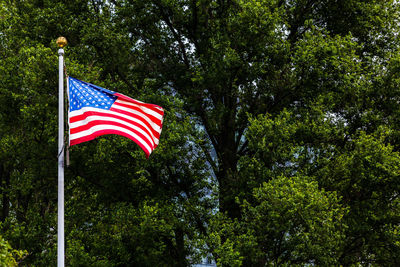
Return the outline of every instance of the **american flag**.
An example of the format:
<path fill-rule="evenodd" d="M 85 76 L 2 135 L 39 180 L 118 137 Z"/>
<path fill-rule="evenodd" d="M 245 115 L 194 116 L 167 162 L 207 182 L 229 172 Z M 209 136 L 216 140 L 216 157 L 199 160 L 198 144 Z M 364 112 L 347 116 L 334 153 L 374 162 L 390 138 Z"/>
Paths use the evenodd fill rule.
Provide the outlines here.
<path fill-rule="evenodd" d="M 119 93 L 88 83 L 69 77 L 68 82 L 69 110 L 69 145 L 73 145 L 92 140 L 98 136 L 108 134 L 116 134 L 124 136 L 132 140 L 142 148 L 148 158 L 151 153 L 158 145 L 161 132 L 164 112 L 163 108 L 157 105 L 144 103 Z"/>

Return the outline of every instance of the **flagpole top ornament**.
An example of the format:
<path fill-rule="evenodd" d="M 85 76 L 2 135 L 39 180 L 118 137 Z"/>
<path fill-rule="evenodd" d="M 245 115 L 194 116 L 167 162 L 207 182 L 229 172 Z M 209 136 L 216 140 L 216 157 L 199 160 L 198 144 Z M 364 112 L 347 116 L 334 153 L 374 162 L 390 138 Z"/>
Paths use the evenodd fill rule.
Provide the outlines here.
<path fill-rule="evenodd" d="M 58 47 L 62 48 L 67 45 L 67 41 L 65 37 L 59 37 L 56 42 L 58 46 Z"/>

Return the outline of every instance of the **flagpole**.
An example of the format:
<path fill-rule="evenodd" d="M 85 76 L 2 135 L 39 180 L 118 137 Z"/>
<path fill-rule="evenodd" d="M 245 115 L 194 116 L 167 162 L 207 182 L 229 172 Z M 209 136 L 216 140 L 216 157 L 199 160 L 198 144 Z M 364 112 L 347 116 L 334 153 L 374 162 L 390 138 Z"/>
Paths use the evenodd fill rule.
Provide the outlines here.
<path fill-rule="evenodd" d="M 64 79 L 63 75 L 64 65 L 64 52 L 63 47 L 68 43 L 64 37 L 59 37 L 57 40 L 57 44 L 59 48 L 58 52 L 59 58 L 59 96 L 58 119 L 58 131 L 59 129 L 58 138 L 58 218 L 57 241 L 57 267 L 65 267 L 64 261 L 65 257 L 64 252 L 65 251 L 64 246 L 65 242 L 64 241 Z"/>

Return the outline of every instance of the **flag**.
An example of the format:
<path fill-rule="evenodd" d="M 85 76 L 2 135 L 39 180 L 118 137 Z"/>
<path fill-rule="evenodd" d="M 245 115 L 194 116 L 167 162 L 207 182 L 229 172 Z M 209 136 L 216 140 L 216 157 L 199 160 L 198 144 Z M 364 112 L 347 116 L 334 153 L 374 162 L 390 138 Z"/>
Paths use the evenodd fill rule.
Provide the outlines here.
<path fill-rule="evenodd" d="M 124 136 L 132 140 L 142 148 L 148 158 L 151 153 L 158 145 L 161 132 L 164 112 L 162 107 L 152 104 L 144 103 L 119 93 L 70 77 L 69 76 L 68 83 L 69 111 L 68 115 L 69 123 L 69 142 L 70 146 L 92 140 L 100 135 L 111 134 L 116 134 Z"/>

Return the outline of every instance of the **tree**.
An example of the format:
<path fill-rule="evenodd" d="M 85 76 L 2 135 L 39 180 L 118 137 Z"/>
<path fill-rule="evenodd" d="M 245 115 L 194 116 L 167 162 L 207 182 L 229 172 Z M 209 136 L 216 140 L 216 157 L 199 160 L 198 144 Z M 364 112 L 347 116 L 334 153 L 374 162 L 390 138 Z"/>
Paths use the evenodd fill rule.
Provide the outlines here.
<path fill-rule="evenodd" d="M 195 249 L 197 230 L 203 216 L 208 216 L 211 200 L 205 198 L 209 186 L 206 182 L 209 176 L 205 161 L 199 155 L 195 144 L 204 137 L 191 121 L 189 115 L 181 108 L 182 102 L 179 98 L 168 95 L 171 88 L 159 87 L 159 83 L 149 78 L 134 77 L 130 81 L 119 78 L 112 61 L 95 65 L 101 53 L 92 55 L 95 47 L 87 45 L 81 40 L 98 34 L 96 28 L 100 25 L 103 36 L 114 41 L 107 44 L 122 51 L 119 40 L 113 38 L 119 33 L 110 31 L 109 19 L 106 7 L 89 3 L 81 8 L 80 2 L 26 1 L 1 4 L 1 19 L 0 98 L 0 149 L 2 233 L 14 248 L 29 250 L 29 256 L 24 259 L 24 265 L 53 266 L 56 256 L 56 164 L 56 140 L 57 80 L 56 71 L 57 61 L 54 31 L 65 32 L 71 46 L 66 48 L 66 62 L 68 74 L 108 88 L 112 88 L 141 100 L 159 104 L 166 109 L 163 142 L 154 153 L 151 161 L 146 161 L 143 154 L 134 143 L 118 137 L 111 137 L 97 140 L 85 146 L 71 147 L 71 167 L 66 169 L 66 264 L 82 264 L 81 259 L 89 265 L 122 266 L 136 264 L 147 265 L 176 263 L 180 267 L 198 260 L 199 251 Z M 61 15 L 65 24 L 54 25 L 54 19 Z M 193 155 L 188 159 L 182 155 Z"/>
<path fill-rule="evenodd" d="M 3 233 L 13 247 L 31 250 L 26 262 L 30 264 L 47 265 L 54 261 L 55 167 L 51 163 L 55 153 L 56 76 L 55 38 L 64 34 L 69 41 L 67 52 L 68 74 L 167 108 L 161 143 L 149 162 L 143 162 L 143 156 L 134 144 L 120 137 L 108 137 L 71 149 L 71 165 L 66 174 L 68 201 L 67 219 L 70 237 L 67 260 L 76 265 L 80 257 L 92 265 L 166 264 L 167 260 L 181 266 L 195 262 L 201 249 L 212 255 L 220 265 L 269 264 L 398 265 L 399 244 L 398 157 L 399 48 L 397 43 L 399 7 L 397 1 L 271 0 L 253 1 L 235 0 L 89 1 L 31 1 L 1 3 L 0 42 L 0 162 Z M 319 221 L 318 212 L 326 219 L 326 223 Z"/>
<path fill-rule="evenodd" d="M 393 87 L 393 73 L 386 70 L 395 62 L 387 60 L 397 54 L 398 45 L 396 41 L 398 10 L 398 4 L 392 1 L 383 2 L 349 1 L 345 3 L 334 1 L 150 1 L 137 2 L 115 2 L 117 20 L 127 32 L 138 39 L 133 53 L 140 51 L 137 55 L 159 79 L 171 85 L 187 104 L 186 109 L 197 117 L 207 133 L 211 148 L 204 149 L 204 155 L 212 167 L 218 183 L 219 210 L 232 219 L 240 219 L 243 215 L 234 198 L 252 198 L 250 192 L 266 180 L 276 179 L 278 170 L 284 170 L 297 158 L 288 157 L 287 153 L 296 148 L 304 155 L 303 162 L 294 171 L 313 177 L 324 190 L 339 192 L 343 207 L 349 205 L 344 196 L 353 198 L 354 203 L 360 203 L 356 196 L 347 193 L 336 184 L 327 186 L 324 176 L 314 176 L 325 165 L 315 161 L 321 157 L 323 161 L 337 157 L 342 153 L 350 153 L 363 132 L 374 137 L 382 126 L 393 128 L 389 123 L 397 112 L 390 103 L 398 101 L 398 90 Z M 291 119 L 305 123 L 297 126 L 296 147 L 292 148 L 291 139 L 279 140 L 279 125 L 272 129 L 268 138 L 274 141 L 269 149 L 259 158 L 263 163 L 260 167 L 260 174 L 251 182 L 240 162 L 258 151 L 260 147 L 249 148 L 249 138 L 244 135 L 249 128 L 248 115 L 266 114 L 277 119 L 286 110 L 291 114 Z M 367 224 L 367 230 L 361 235 L 364 242 L 351 245 L 356 236 L 348 231 L 347 243 L 355 250 L 350 252 L 343 249 L 343 257 L 336 259 L 340 263 L 345 264 L 381 262 L 380 258 L 395 264 L 396 260 L 373 248 L 377 239 L 384 239 L 386 253 L 393 254 L 398 248 L 392 234 L 388 244 L 384 233 L 388 223 L 381 222 L 375 225 L 383 235 L 370 241 L 372 223 L 365 214 L 366 210 L 351 205 L 349 217 L 358 218 L 353 226 Z M 379 203 L 391 202 L 390 208 L 398 209 L 397 201 L 398 191 L 395 181 L 398 177 L 393 174 L 386 184 L 392 189 Z M 322 125 L 321 141 L 311 127 L 313 119 L 332 121 L 330 125 Z M 274 147 L 287 147 L 286 155 L 275 154 Z M 385 148 L 391 144 L 390 138 L 382 144 Z M 262 136 L 258 136 L 254 144 L 260 144 Z M 397 226 L 396 220 L 393 216 L 391 222 Z M 395 226 L 389 232 L 396 233 Z M 373 179 L 369 174 L 365 179 Z M 296 174 L 289 171 L 288 176 Z"/>

